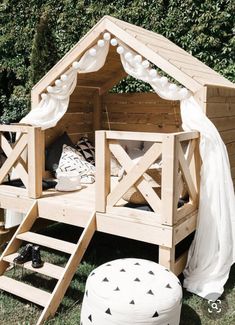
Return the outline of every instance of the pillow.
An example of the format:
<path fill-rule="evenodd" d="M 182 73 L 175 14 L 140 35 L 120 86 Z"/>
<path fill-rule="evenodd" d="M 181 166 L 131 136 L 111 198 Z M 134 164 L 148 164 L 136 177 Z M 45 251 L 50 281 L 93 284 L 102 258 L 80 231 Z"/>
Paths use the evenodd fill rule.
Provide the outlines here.
<path fill-rule="evenodd" d="M 54 174 L 58 167 L 64 143 L 65 144 L 69 146 L 73 146 L 73 144 L 71 140 L 66 132 L 64 132 L 61 136 L 56 139 L 46 150 L 45 157 L 45 168 L 50 171 Z"/>
<path fill-rule="evenodd" d="M 76 149 L 66 145 L 63 145 L 63 149 L 58 168 L 57 168 L 56 172 L 58 175 L 61 173 L 76 171 L 80 174 L 81 178 L 81 183 L 93 183 L 95 180 L 95 168 L 91 163 L 87 162 L 80 152 Z"/>
<path fill-rule="evenodd" d="M 95 165 L 95 148 L 92 144 L 87 137 L 83 137 L 82 136 L 75 146 L 76 149 L 80 152 L 87 162 L 92 163 L 90 164 Z"/>

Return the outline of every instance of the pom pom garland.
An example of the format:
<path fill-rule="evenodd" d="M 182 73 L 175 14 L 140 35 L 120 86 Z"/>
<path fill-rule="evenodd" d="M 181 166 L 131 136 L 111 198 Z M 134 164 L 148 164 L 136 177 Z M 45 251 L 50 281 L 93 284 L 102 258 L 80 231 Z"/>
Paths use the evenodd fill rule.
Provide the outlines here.
<path fill-rule="evenodd" d="M 124 52 L 124 48 L 122 46 L 118 46 L 117 49 L 117 53 L 119 54 L 123 54 Z"/>
<path fill-rule="evenodd" d="M 157 71 L 154 69 L 150 69 L 149 71 L 149 75 L 154 78 L 157 76 Z"/>
<path fill-rule="evenodd" d="M 41 97 L 43 100 L 47 98 L 48 95 L 46 93 L 42 93 L 41 96 Z"/>
<path fill-rule="evenodd" d="M 110 42 L 112 46 L 117 46 L 118 43 L 116 39 L 114 37 L 113 40 L 112 38 Z"/>
<path fill-rule="evenodd" d="M 141 55 L 135 55 L 134 60 L 135 63 L 141 63 L 142 62 L 142 58 Z"/>
<path fill-rule="evenodd" d="M 148 68 L 150 64 L 148 60 L 144 60 L 142 63 L 142 64 L 144 68 Z"/>
<path fill-rule="evenodd" d="M 172 84 L 169 85 L 169 90 L 174 91 L 176 91 L 178 87 L 176 86 L 178 85 Z"/>
<path fill-rule="evenodd" d="M 60 87 L 62 85 L 62 81 L 58 79 L 55 81 L 55 85 L 58 87 Z"/>
<path fill-rule="evenodd" d="M 130 62 L 131 61 L 133 56 L 132 55 L 130 52 L 127 52 L 125 55 L 125 59 Z"/>
<path fill-rule="evenodd" d="M 189 93 L 188 89 L 184 88 L 182 88 L 179 90 L 179 94 L 184 98 L 187 97 Z"/>
<path fill-rule="evenodd" d="M 106 32 L 106 34 L 105 32 L 103 36 L 104 40 L 108 41 L 109 39 L 110 41 L 111 36 L 110 33 Z"/>
<path fill-rule="evenodd" d="M 74 61 L 72 65 L 72 66 L 74 69 L 78 69 L 79 67 L 79 62 L 78 61 Z"/>
<path fill-rule="evenodd" d="M 168 79 L 167 78 L 163 76 L 163 77 L 160 78 L 160 81 L 162 86 L 166 86 L 168 82 Z"/>
<path fill-rule="evenodd" d="M 89 50 L 89 54 L 92 56 L 96 56 L 96 49 L 94 48 L 92 48 Z"/>
<path fill-rule="evenodd" d="M 66 81 L 68 78 L 66 74 L 62 74 L 64 75 L 61 75 L 60 79 L 63 81 Z"/>
<path fill-rule="evenodd" d="M 97 44 L 99 47 L 103 47 L 105 44 L 104 40 L 99 40 L 97 43 Z"/>
<path fill-rule="evenodd" d="M 53 91 L 53 87 L 52 86 L 48 86 L 47 89 L 47 90 L 49 93 Z"/>

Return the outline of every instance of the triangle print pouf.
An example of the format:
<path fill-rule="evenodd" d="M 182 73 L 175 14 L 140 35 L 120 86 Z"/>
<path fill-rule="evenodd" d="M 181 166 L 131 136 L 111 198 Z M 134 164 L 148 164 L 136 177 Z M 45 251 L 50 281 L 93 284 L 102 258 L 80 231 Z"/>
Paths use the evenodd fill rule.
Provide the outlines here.
<path fill-rule="evenodd" d="M 81 320 L 80 325 L 145 325 L 150 324 L 155 325 L 159 324 L 164 325 L 179 325 L 181 308 L 182 292 L 182 288 L 178 279 L 174 274 L 164 267 L 156 263 L 146 260 L 130 258 L 115 260 L 102 265 L 93 271 L 88 277 L 81 312 Z"/>

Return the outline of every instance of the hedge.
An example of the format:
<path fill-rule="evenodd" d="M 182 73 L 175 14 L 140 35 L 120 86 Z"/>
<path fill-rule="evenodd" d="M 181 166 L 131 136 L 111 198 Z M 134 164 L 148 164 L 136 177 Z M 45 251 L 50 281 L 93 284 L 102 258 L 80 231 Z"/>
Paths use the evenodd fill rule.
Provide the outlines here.
<path fill-rule="evenodd" d="M 17 121 L 26 114 L 30 106 L 30 88 L 104 15 L 110 15 L 161 34 L 165 36 L 183 48 L 232 81 L 235 81 L 234 49 L 235 39 L 233 34 L 234 18 L 233 14 L 235 7 L 233 0 L 160 0 L 156 1 L 124 0 L 113 1 L 81 0 L 4 0 L 0 6 L 0 84 L 0 113 L 2 122 L 13 122 Z M 119 92 L 134 91 L 145 91 L 149 89 L 146 85 L 131 78 L 129 82 L 123 81 L 114 89 Z"/>

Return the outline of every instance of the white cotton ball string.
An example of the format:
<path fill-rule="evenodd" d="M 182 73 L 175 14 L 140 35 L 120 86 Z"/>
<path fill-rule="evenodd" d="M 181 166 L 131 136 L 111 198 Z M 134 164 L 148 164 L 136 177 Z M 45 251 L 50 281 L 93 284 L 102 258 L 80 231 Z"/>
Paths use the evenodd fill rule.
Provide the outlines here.
<path fill-rule="evenodd" d="M 96 49 L 94 48 L 92 48 L 89 50 L 89 54 L 92 56 L 96 56 Z"/>
<path fill-rule="evenodd" d="M 144 68 L 148 68 L 150 64 L 148 60 L 144 60 L 142 63 L 142 64 Z"/>
<path fill-rule="evenodd" d="M 99 40 L 97 43 L 97 44 L 99 47 L 103 47 L 105 44 L 104 40 Z"/>
<path fill-rule="evenodd" d="M 188 89 L 184 88 L 181 88 L 179 91 L 179 93 L 182 97 L 183 98 L 187 97 L 189 93 Z"/>
<path fill-rule="evenodd" d="M 110 33 L 106 32 L 106 34 L 105 32 L 103 36 L 104 40 L 106 40 L 107 41 L 111 39 L 111 37 Z"/>
<path fill-rule="evenodd" d="M 141 55 L 135 55 L 134 60 L 135 63 L 141 63 L 142 62 L 142 58 Z"/>
<path fill-rule="evenodd" d="M 112 38 L 110 42 L 112 46 L 117 46 L 118 42 L 117 43 L 117 39 L 113 38 L 113 40 Z"/>
<path fill-rule="evenodd" d="M 167 78 L 163 76 L 163 77 L 160 78 L 160 82 L 162 86 L 166 86 L 168 82 L 168 79 Z"/>
<path fill-rule="evenodd" d="M 133 56 L 130 52 L 127 52 L 125 55 L 125 57 L 126 61 L 130 62 L 132 60 Z"/>
<path fill-rule="evenodd" d="M 73 69 L 78 69 L 79 67 L 79 62 L 78 61 L 74 61 L 72 65 Z"/>
<path fill-rule="evenodd" d="M 48 86 L 47 89 L 47 90 L 50 94 L 53 90 L 53 87 L 52 86 Z"/>
<path fill-rule="evenodd" d="M 178 87 L 176 86 L 178 85 L 172 84 L 169 85 L 169 90 L 172 91 L 176 91 Z"/>
<path fill-rule="evenodd" d="M 60 87 L 62 85 L 62 81 L 58 79 L 55 81 L 55 85 L 58 87 Z"/>
<path fill-rule="evenodd" d="M 63 81 L 66 81 L 68 78 L 66 74 L 62 74 L 64 75 L 61 75 L 60 79 Z"/>
<path fill-rule="evenodd" d="M 154 78 L 157 76 L 157 71 L 154 69 L 150 69 L 149 71 L 149 75 Z"/>
<path fill-rule="evenodd" d="M 41 97 L 43 100 L 47 98 L 48 95 L 46 93 L 42 93 L 41 96 Z"/>
<path fill-rule="evenodd" d="M 117 53 L 119 54 L 123 54 L 124 52 L 124 48 L 122 46 L 118 46 L 117 49 Z"/>

